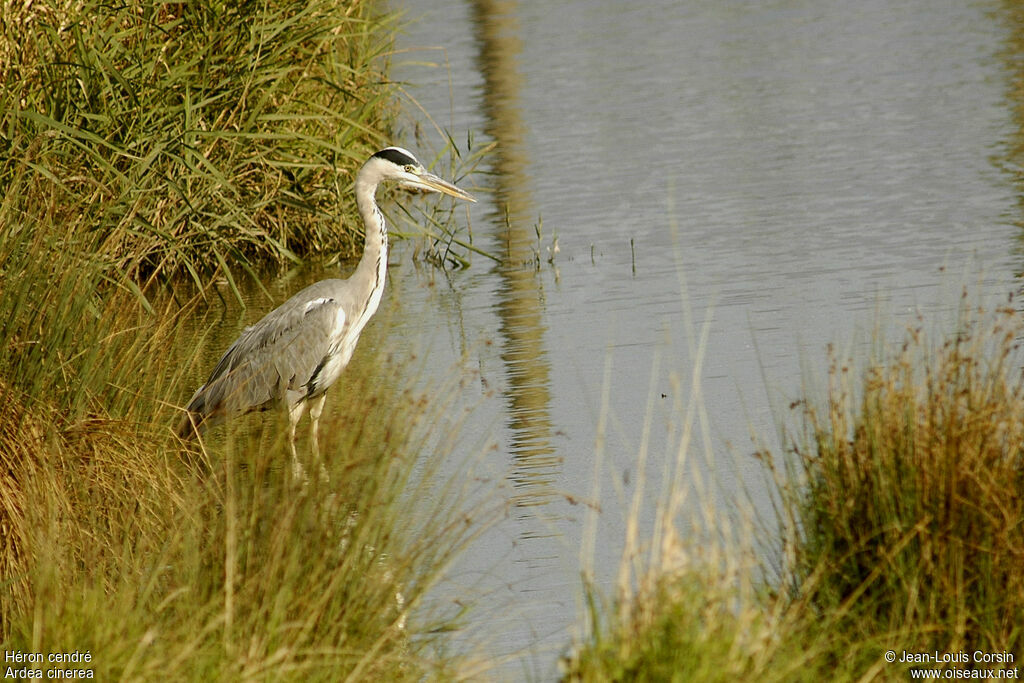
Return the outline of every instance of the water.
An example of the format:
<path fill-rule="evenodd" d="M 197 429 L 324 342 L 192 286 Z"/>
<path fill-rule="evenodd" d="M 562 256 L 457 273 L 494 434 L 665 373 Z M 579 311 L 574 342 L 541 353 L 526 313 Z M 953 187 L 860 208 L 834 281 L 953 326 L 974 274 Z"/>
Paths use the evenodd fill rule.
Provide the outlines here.
<path fill-rule="evenodd" d="M 472 130 L 498 143 L 490 177 L 478 180 L 494 193 L 473 210 L 474 232 L 489 248 L 521 262 L 538 249 L 540 269 L 492 267 L 479 260 L 427 300 L 416 296 L 416 279 L 396 290 L 410 299 L 392 331 L 395 336 L 434 334 L 460 340 L 449 349 L 431 348 L 453 360 L 466 348 L 498 395 L 482 405 L 485 420 L 497 421 L 495 459 L 506 459 L 509 479 L 536 502 L 483 539 L 464 562 L 480 572 L 490 652 L 526 650 L 509 675 L 555 676 L 552 652 L 565 645 L 578 610 L 579 556 L 585 512 L 552 492 L 587 499 L 594 479 L 594 444 L 605 365 L 610 362 L 611 429 L 607 467 L 609 481 L 633 468 L 645 415 L 654 407 L 656 425 L 668 419 L 673 372 L 689 387 L 697 359 L 711 434 L 697 446 L 721 459 L 718 501 L 748 483 L 759 506 L 751 432 L 772 445 L 787 401 L 800 395 L 803 366 L 822 371 L 828 342 L 864 353 L 876 320 L 891 339 L 922 315 L 939 330 L 954 317 L 964 283 L 980 300 L 999 300 L 1018 287 L 1020 200 L 1011 172 L 1020 124 L 1011 86 L 1020 26 L 994 3 L 694 2 L 475 1 L 465 3 L 415 2 L 401 49 L 430 48 L 396 58 L 395 73 L 424 108 L 460 141 Z M 622 505 L 605 482 L 597 573 L 610 582 L 622 536 Z M 691 342 L 706 323 L 710 336 L 703 356 Z M 551 266 L 543 260 L 556 234 L 560 250 Z M 411 60 L 434 60 L 447 68 L 427 68 Z M 539 245 L 533 225 L 543 220 Z"/>
<path fill-rule="evenodd" d="M 1021 104 L 1016 93 L 1023 30 L 1016 15 L 997 3 L 789 1 L 769 2 L 480 0 L 457 3 L 424 0 L 411 4 L 392 73 L 456 141 L 498 142 L 486 175 L 467 179 L 483 200 L 469 210 L 476 244 L 504 258 L 505 266 L 474 255 L 471 268 L 447 273 L 413 263 L 408 247 L 394 252 L 385 309 L 363 336 L 402 353 L 426 353 L 437 377 L 464 372 L 471 378 L 452 411 L 473 407 L 459 443 L 484 453 L 478 469 L 494 478 L 510 501 L 509 515 L 469 548 L 436 599 L 477 601 L 462 646 L 509 659 L 498 676 L 556 678 L 556 655 L 569 644 L 580 615 L 580 555 L 595 476 L 602 486 L 594 569 L 602 587 L 611 588 L 624 531 L 624 496 L 630 496 L 646 417 L 652 418 L 651 455 L 670 449 L 663 425 L 673 419 L 674 377 L 685 395 L 698 379 L 709 428 L 693 445 L 708 456 L 702 473 L 717 477 L 714 504 L 724 511 L 743 484 L 752 489 L 754 507 L 767 507 L 750 434 L 776 447 L 776 425 L 800 390 L 804 367 L 821 376 L 828 342 L 864 355 L 876 318 L 891 339 L 922 315 L 937 330 L 954 318 L 964 283 L 978 300 L 998 301 L 1019 287 L 1021 202 L 1016 176 Z M 608 388 L 610 421 L 604 468 L 595 474 L 595 445 L 603 389 Z M 440 139 L 422 118 L 412 116 L 399 142 L 417 151 Z M 547 261 L 555 236 L 560 251 Z M 697 343 L 707 325 L 706 347 Z"/>

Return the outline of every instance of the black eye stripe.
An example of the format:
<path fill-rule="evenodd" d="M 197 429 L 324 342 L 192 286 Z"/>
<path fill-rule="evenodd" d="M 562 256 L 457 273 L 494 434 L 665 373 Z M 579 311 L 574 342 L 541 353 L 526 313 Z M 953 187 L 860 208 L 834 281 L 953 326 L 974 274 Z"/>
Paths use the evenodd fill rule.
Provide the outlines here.
<path fill-rule="evenodd" d="M 382 158 L 402 167 L 411 165 L 416 166 L 418 162 L 413 158 L 407 154 L 395 148 L 388 148 L 379 151 L 372 156 Z"/>

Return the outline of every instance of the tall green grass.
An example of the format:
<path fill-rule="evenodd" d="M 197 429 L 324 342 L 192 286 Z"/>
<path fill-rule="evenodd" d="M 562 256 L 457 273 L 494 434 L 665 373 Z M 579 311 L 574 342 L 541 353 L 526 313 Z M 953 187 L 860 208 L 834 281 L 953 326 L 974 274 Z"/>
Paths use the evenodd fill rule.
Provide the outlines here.
<path fill-rule="evenodd" d="M 381 143 L 392 116 L 392 90 L 384 71 L 392 34 L 385 17 L 374 16 L 370 1 L 274 0 L 267 2 L 175 2 L 109 3 L 87 0 L 73 3 L 12 3 L 0 24 L 0 190 L 11 221 L 54 226 L 65 247 L 96 257 L 113 273 L 128 273 L 139 283 L 154 275 L 189 274 L 200 284 L 213 269 L 226 274 L 261 263 L 282 263 L 321 251 L 352 253 L 358 235 L 351 202 L 339 202 L 360 162 Z"/>

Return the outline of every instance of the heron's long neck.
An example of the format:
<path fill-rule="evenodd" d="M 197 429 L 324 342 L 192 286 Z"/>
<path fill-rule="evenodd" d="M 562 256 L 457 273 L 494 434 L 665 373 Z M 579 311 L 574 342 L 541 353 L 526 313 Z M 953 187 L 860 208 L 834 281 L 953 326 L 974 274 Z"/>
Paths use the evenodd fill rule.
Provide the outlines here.
<path fill-rule="evenodd" d="M 356 269 L 350 279 L 360 286 L 356 289 L 366 297 L 361 303 L 362 314 L 356 323 L 360 329 L 374 312 L 379 304 L 385 281 L 388 255 L 387 230 L 383 216 L 378 208 L 374 197 L 377 185 L 357 178 L 355 189 L 357 205 L 365 227 L 365 241 L 363 253 Z"/>

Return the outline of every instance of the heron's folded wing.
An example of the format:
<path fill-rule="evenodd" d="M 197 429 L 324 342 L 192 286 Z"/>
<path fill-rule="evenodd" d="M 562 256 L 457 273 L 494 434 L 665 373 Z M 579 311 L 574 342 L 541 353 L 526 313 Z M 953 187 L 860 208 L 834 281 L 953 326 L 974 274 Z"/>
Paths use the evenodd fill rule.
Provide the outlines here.
<path fill-rule="evenodd" d="M 300 397 L 304 387 L 330 350 L 333 336 L 347 323 L 343 307 L 329 295 L 301 301 L 291 300 L 245 330 L 219 361 L 204 388 L 208 394 L 205 404 L 218 407 L 218 413 L 235 414 L 262 408 L 271 403 Z"/>

